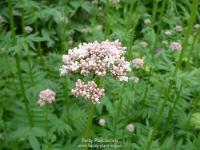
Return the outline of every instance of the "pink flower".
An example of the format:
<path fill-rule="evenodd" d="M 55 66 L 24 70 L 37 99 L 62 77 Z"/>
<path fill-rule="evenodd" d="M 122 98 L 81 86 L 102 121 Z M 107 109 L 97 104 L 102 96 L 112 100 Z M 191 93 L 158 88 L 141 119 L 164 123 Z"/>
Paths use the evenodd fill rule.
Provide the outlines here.
<path fill-rule="evenodd" d="M 142 67 L 144 63 L 143 59 L 137 58 L 135 59 L 133 59 L 132 62 L 132 67 L 137 69 Z"/>
<path fill-rule="evenodd" d="M 100 99 L 104 94 L 104 89 L 102 89 L 98 88 L 94 81 L 90 81 L 86 84 L 79 79 L 78 79 L 76 83 L 76 85 L 74 89 L 72 89 L 72 94 L 77 97 L 80 96 L 81 96 L 87 99 L 92 101 L 93 105 L 94 104 L 100 103 Z"/>
<path fill-rule="evenodd" d="M 177 42 L 171 42 L 170 47 L 172 50 L 177 50 L 178 51 L 182 50 L 182 47 L 181 43 Z"/>
<path fill-rule="evenodd" d="M 63 64 L 60 69 L 61 76 L 62 75 L 66 75 L 70 73 L 79 73 L 85 76 L 93 75 L 98 76 L 112 75 L 120 80 L 121 76 L 127 76 L 127 74 L 130 70 L 129 62 L 125 60 L 124 56 L 126 48 L 121 46 L 121 43 L 117 40 L 113 42 L 106 40 L 107 41 L 100 42 L 84 43 L 79 45 L 79 46 L 69 50 L 67 55 L 63 55 Z"/>
<path fill-rule="evenodd" d="M 49 89 L 47 89 L 42 91 L 41 91 L 39 95 L 39 98 L 38 103 L 41 107 L 45 105 L 46 102 L 50 104 L 54 101 L 55 101 L 55 92 Z"/>

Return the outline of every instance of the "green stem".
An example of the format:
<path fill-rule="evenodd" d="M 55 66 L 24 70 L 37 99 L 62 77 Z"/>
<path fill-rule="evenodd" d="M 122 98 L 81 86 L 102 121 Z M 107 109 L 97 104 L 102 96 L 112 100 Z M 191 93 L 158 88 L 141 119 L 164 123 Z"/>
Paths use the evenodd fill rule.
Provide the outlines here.
<path fill-rule="evenodd" d="M 61 24 L 63 32 L 60 34 L 62 34 L 61 37 L 61 49 L 62 53 L 64 53 L 66 49 L 66 34 L 67 36 L 66 31 L 66 24 L 65 20 L 62 20 Z M 65 13 L 64 15 L 65 10 L 63 6 L 63 14 L 62 12 L 63 16 L 64 17 L 65 17 Z M 62 2 L 64 6 L 64 1 L 62 1 Z"/>
<path fill-rule="evenodd" d="M 153 5 L 154 3 L 153 7 L 153 11 L 151 21 L 152 25 L 154 25 L 154 23 L 156 16 L 158 5 L 158 1 L 157 0 L 153 0 Z"/>
<path fill-rule="evenodd" d="M 88 115 L 88 119 L 86 127 L 85 132 L 84 138 L 86 139 L 90 138 L 92 130 L 93 122 L 92 124 L 93 117 L 95 110 L 95 105 L 92 103 L 90 103 Z M 88 148 L 86 145 L 85 150 L 88 150 Z"/>
<path fill-rule="evenodd" d="M 116 138 L 116 134 L 118 122 L 120 117 L 122 105 L 122 98 L 120 98 L 119 102 L 119 106 L 118 107 L 116 117 L 115 115 L 116 119 L 115 117 L 114 128 L 113 137 Z"/>
<path fill-rule="evenodd" d="M 28 54 L 27 58 L 28 60 L 29 74 L 32 86 L 35 86 L 35 83 L 33 75 L 32 67 L 31 60 L 31 56 Z M 21 15 L 22 19 L 22 31 L 24 38 L 26 34 L 25 29 L 25 25 L 24 14 L 24 10 L 22 7 L 22 17 Z M 20 2 L 23 3 L 23 1 Z"/>
<path fill-rule="evenodd" d="M 31 115 L 31 113 L 29 107 L 29 103 L 25 93 L 24 83 L 22 77 L 21 70 L 20 61 L 20 57 L 18 53 L 17 52 L 15 59 L 16 57 L 16 64 L 18 75 L 20 86 L 21 91 L 25 105 L 26 112 L 28 117 L 30 126 L 33 127 L 33 121 Z M 12 0 L 8 0 L 9 14 L 10 22 L 10 26 L 12 33 L 12 39 L 14 46 L 16 43 L 16 38 L 14 21 L 13 12 L 12 4 Z"/>
<path fill-rule="evenodd" d="M 105 37 L 106 39 L 109 35 L 110 31 L 110 28 L 109 21 L 110 23 L 109 18 L 109 9 L 111 9 L 110 6 L 110 1 L 108 0 L 106 1 L 105 12 Z"/>
<path fill-rule="evenodd" d="M 48 120 L 48 105 L 46 105 L 45 108 L 45 125 L 46 133 L 45 142 L 47 146 L 48 150 L 52 149 L 51 148 L 49 140 L 49 133 Z"/>
<path fill-rule="evenodd" d="M 188 70 L 190 66 L 190 61 L 192 57 L 192 55 L 196 41 L 198 44 L 198 38 L 200 35 L 200 29 L 196 34 L 193 40 L 191 50 L 190 48 L 189 54 L 187 58 L 187 62 L 186 65 L 185 70 Z"/>
<path fill-rule="evenodd" d="M 173 105 L 170 109 L 168 113 L 167 120 L 163 129 L 165 132 L 167 128 L 168 130 L 168 127 L 173 116 L 173 114 L 175 110 L 180 97 L 180 94 L 182 90 L 182 84 L 180 88 L 178 91 L 175 92 L 178 94 L 175 94 L 174 99 L 175 99 L 173 103 Z M 163 134 L 160 139 L 163 139 L 164 138 L 164 134 Z"/>
<path fill-rule="evenodd" d="M 92 120 L 93 122 L 93 118 L 95 111 L 95 107 L 96 105 L 92 103 L 90 103 L 89 107 L 88 116 L 88 120 L 86 126 L 85 132 L 84 135 L 85 140 L 86 139 L 90 138 L 92 133 L 93 124 Z M 95 78 L 97 79 L 95 80 L 98 87 L 100 84 L 100 79 L 99 78 Z M 85 150 L 88 150 L 88 148 L 86 145 Z"/>

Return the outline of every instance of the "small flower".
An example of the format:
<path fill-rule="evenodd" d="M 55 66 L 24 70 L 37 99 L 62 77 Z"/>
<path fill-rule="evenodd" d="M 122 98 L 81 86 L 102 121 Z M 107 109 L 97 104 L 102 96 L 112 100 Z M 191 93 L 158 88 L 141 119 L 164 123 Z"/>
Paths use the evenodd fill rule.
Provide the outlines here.
<path fill-rule="evenodd" d="M 148 43 L 144 41 L 141 41 L 140 44 L 142 48 L 146 48 L 148 45 Z"/>
<path fill-rule="evenodd" d="M 87 99 L 92 101 L 93 104 L 97 104 L 98 103 L 99 105 L 101 97 L 104 95 L 104 89 L 102 89 L 98 88 L 94 81 L 90 81 L 86 84 L 84 84 L 79 78 L 76 83 L 76 85 L 74 89 L 72 89 L 72 94 L 77 97 L 80 96 L 81 96 Z"/>
<path fill-rule="evenodd" d="M 181 43 L 177 42 L 171 42 L 170 47 L 172 50 L 177 50 L 178 51 L 182 50 L 182 47 Z"/>
<path fill-rule="evenodd" d="M 128 81 L 129 78 L 126 76 L 122 76 L 118 79 L 121 81 L 129 82 Z"/>
<path fill-rule="evenodd" d="M 169 44 L 167 43 L 169 42 L 165 40 L 164 39 L 161 43 L 165 45 Z"/>
<path fill-rule="evenodd" d="M 137 77 L 133 76 L 128 79 L 135 81 L 133 82 L 138 83 L 140 79 Z"/>
<path fill-rule="evenodd" d="M 144 63 L 143 59 L 137 58 L 135 59 L 133 59 L 132 62 L 132 67 L 137 69 L 142 67 Z"/>
<path fill-rule="evenodd" d="M 177 25 L 175 28 L 176 32 L 182 32 L 183 30 L 181 26 Z"/>
<path fill-rule="evenodd" d="M 163 49 L 160 48 L 156 48 L 156 52 L 158 53 Z"/>
<path fill-rule="evenodd" d="M 128 124 L 126 128 L 127 128 L 127 129 L 130 133 L 134 132 L 135 128 L 135 126 L 131 123 L 129 124 Z"/>
<path fill-rule="evenodd" d="M 31 33 L 33 30 L 31 26 L 26 26 L 25 29 L 26 33 Z"/>
<path fill-rule="evenodd" d="M 200 24 L 195 24 L 194 27 L 195 29 L 199 29 L 200 28 Z"/>
<path fill-rule="evenodd" d="M 111 4 L 116 4 L 120 3 L 120 0 L 109 0 L 113 3 Z"/>
<path fill-rule="evenodd" d="M 104 127 L 106 123 L 105 119 L 101 118 L 100 120 L 99 118 L 99 125 L 103 127 Z"/>
<path fill-rule="evenodd" d="M 172 32 L 168 30 L 163 33 L 166 33 L 164 34 L 168 36 L 172 35 Z"/>
<path fill-rule="evenodd" d="M 46 89 L 46 90 L 41 91 L 39 95 L 39 98 L 38 103 L 40 106 L 40 107 L 44 106 L 46 102 L 50 104 L 54 101 L 55 101 L 55 92 L 50 89 Z"/>
<path fill-rule="evenodd" d="M 144 24 L 148 25 L 151 24 L 151 20 L 149 19 L 145 19 L 144 22 Z"/>

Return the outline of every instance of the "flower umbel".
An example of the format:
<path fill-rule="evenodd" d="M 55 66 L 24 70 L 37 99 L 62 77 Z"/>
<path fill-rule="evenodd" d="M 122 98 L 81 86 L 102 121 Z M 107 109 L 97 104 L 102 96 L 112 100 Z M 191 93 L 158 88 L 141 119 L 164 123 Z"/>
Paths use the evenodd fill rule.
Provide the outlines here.
<path fill-rule="evenodd" d="M 119 79 L 123 76 L 127 76 L 128 71 L 131 71 L 129 62 L 125 60 L 124 54 L 126 48 L 121 46 L 121 43 L 117 40 L 113 42 L 106 40 L 107 41 L 99 42 L 96 41 L 92 43 L 84 43 L 73 49 L 70 49 L 67 55 L 63 55 L 63 64 L 60 69 L 61 75 L 65 75 L 71 73 L 79 73 L 85 76 L 93 75 L 98 76 L 112 75 L 115 77 Z"/>
<path fill-rule="evenodd" d="M 81 96 L 87 99 L 92 101 L 93 105 L 94 104 L 100 103 L 100 99 L 104 94 L 104 89 L 102 89 L 98 88 L 95 82 L 94 81 L 90 81 L 86 84 L 79 79 L 78 79 L 76 83 L 76 85 L 74 89 L 72 89 L 72 94 L 77 97 L 80 96 Z"/>
<path fill-rule="evenodd" d="M 56 96 L 55 92 L 50 89 L 46 89 L 46 90 L 41 91 L 39 95 L 39 98 L 38 103 L 41 107 L 45 105 L 46 102 L 50 104 L 54 101 L 55 101 L 55 94 Z"/>

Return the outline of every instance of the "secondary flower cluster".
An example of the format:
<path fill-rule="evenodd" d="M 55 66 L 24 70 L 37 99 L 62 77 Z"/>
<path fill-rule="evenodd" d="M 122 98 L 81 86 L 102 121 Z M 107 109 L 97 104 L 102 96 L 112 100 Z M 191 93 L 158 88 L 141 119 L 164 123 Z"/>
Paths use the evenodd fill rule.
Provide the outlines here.
<path fill-rule="evenodd" d="M 133 59 L 132 62 L 132 67 L 137 69 L 142 67 L 144 64 L 144 63 L 143 59 L 137 58 L 135 59 Z"/>
<path fill-rule="evenodd" d="M 79 78 L 76 83 L 76 85 L 74 89 L 72 89 L 72 93 L 73 95 L 79 97 L 77 96 L 81 96 L 87 99 L 92 101 L 93 105 L 94 104 L 100 103 L 100 99 L 104 94 L 104 89 L 102 89 L 98 88 L 94 81 L 90 81 L 86 84 L 84 84 Z"/>
<path fill-rule="evenodd" d="M 54 100 L 55 102 L 55 92 L 49 89 L 48 89 L 41 91 L 39 95 L 39 98 L 38 103 L 40 106 L 40 107 L 44 106 L 46 102 L 51 104 Z"/>
<path fill-rule="evenodd" d="M 69 50 L 67 55 L 63 55 L 63 64 L 60 69 L 61 75 L 65 75 L 71 73 L 79 73 L 85 76 L 92 75 L 99 76 L 112 75 L 118 79 L 122 78 L 127 75 L 128 71 L 130 71 L 131 70 L 129 62 L 125 60 L 124 54 L 126 49 L 126 48 L 121 46 L 121 43 L 117 40 L 113 42 L 106 40 L 107 41 L 99 42 L 85 43 L 81 44 L 77 47 Z"/>
<path fill-rule="evenodd" d="M 177 42 L 171 42 L 170 47 L 172 50 L 177 50 L 178 51 L 182 50 L 182 47 L 181 43 Z"/>

